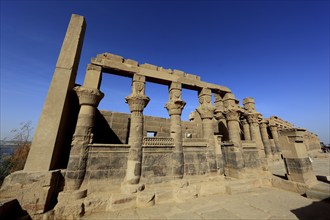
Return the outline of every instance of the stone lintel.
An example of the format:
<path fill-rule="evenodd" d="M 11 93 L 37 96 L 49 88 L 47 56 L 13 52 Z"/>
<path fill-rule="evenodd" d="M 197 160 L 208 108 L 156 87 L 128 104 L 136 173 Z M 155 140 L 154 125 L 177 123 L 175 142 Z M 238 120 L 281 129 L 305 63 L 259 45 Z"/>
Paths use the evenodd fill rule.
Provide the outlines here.
<path fill-rule="evenodd" d="M 103 67 L 104 71 L 108 73 L 129 77 L 133 77 L 134 73 L 138 73 L 145 76 L 147 81 L 149 81 L 161 84 L 168 85 L 172 82 L 182 82 L 182 88 L 194 90 L 198 91 L 204 88 L 209 88 L 214 92 L 223 93 L 227 93 L 232 91 L 226 87 L 201 81 L 199 76 L 191 74 L 186 73 L 182 71 L 178 70 L 171 71 L 170 69 L 164 69 L 151 64 L 143 64 L 139 65 L 136 61 L 132 62 L 131 60 L 127 59 L 123 59 L 119 56 L 115 59 L 112 57 L 118 55 L 110 55 L 107 52 L 106 55 L 102 54 L 97 55 L 97 57 L 91 59 L 91 63 Z"/>

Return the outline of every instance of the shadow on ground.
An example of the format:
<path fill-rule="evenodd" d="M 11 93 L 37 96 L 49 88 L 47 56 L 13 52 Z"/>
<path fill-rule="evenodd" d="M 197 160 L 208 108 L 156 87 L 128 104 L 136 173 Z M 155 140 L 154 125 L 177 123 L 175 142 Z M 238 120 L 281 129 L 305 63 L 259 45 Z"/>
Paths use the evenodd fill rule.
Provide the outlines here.
<path fill-rule="evenodd" d="M 330 212 L 330 198 L 327 198 L 327 199 L 320 201 L 316 201 L 311 204 L 312 205 L 307 206 L 297 209 L 291 210 L 292 213 L 296 215 L 298 219 L 303 220 L 311 220 L 309 219 L 318 220 L 329 220 Z"/>
<path fill-rule="evenodd" d="M 318 175 L 316 175 L 317 180 L 322 181 L 322 182 L 330 184 L 330 182 L 327 178 L 326 176 Z"/>

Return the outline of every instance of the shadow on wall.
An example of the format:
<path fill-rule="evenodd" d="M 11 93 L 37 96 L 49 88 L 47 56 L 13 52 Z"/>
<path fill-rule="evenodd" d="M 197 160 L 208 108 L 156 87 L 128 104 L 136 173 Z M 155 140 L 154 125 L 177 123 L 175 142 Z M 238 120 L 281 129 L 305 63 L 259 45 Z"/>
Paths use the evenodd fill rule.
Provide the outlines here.
<path fill-rule="evenodd" d="M 219 134 L 222 135 L 222 141 L 227 141 L 229 140 L 229 136 L 228 131 L 226 125 L 222 122 L 220 121 L 218 125 Z"/>
<path fill-rule="evenodd" d="M 93 142 L 95 143 L 112 144 L 123 144 L 121 140 L 119 138 L 111 128 L 108 123 L 104 116 L 99 112 L 101 111 L 97 111 L 96 116 L 96 122 L 95 122 Z"/>
<path fill-rule="evenodd" d="M 330 208 L 329 210 L 330 204 L 330 198 L 327 198 L 327 199 L 320 201 L 312 202 L 312 204 L 311 205 L 296 209 L 290 211 L 296 215 L 298 219 L 303 220 L 317 219 L 318 220 L 328 220 L 330 215 Z"/>

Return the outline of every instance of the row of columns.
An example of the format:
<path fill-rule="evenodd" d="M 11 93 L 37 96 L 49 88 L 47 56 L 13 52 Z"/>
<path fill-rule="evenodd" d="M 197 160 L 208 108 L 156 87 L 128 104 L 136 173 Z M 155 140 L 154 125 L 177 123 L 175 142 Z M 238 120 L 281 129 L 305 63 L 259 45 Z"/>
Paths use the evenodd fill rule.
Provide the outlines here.
<path fill-rule="evenodd" d="M 203 88 L 198 94 L 199 105 L 197 111 L 202 119 L 203 137 L 207 142 L 207 150 L 206 155 L 209 173 L 216 173 L 222 163 L 221 158 L 217 153 L 212 119 L 215 117 L 218 121 L 226 124 L 229 138 L 233 144 L 241 149 L 242 147 L 240 135 L 240 117 L 244 111 L 246 119 L 242 120 L 245 139 L 255 141 L 260 151 L 264 149 L 266 156 L 278 149 L 276 142 L 278 135 L 274 126 L 270 128 L 276 146 L 271 147 L 271 142 L 269 141 L 266 122 L 262 121 L 259 128 L 259 118 L 260 114 L 255 111 L 254 106 L 254 99 L 248 98 L 243 101 L 245 111 L 238 105 L 238 101 L 232 93 L 228 93 L 222 98 L 220 94 L 215 93 L 215 102 L 213 107 L 212 102 L 212 91 L 207 88 Z M 73 136 L 69 161 L 66 174 L 66 190 L 73 190 L 79 189 L 85 176 L 88 154 L 88 145 L 91 141 L 95 121 L 96 109 L 100 101 L 104 97 L 103 93 L 99 90 L 101 78 L 101 67 L 89 65 L 86 74 L 84 86 L 76 87 L 75 90 L 79 98 L 80 108 L 75 132 Z M 129 184 L 138 184 L 141 176 L 142 158 L 143 126 L 143 111 L 151 99 L 145 95 L 145 76 L 134 74 L 132 82 L 132 93 L 128 96 L 125 99 L 129 106 L 131 114 L 131 121 L 129 137 L 129 143 L 130 147 L 128 156 L 126 177 L 125 182 Z M 170 134 L 174 141 L 174 147 L 172 157 L 172 174 L 174 178 L 182 178 L 184 173 L 184 158 L 182 144 L 181 113 L 186 103 L 182 99 L 182 85 L 178 82 L 172 82 L 169 86 L 169 100 L 165 105 L 170 117 Z"/>

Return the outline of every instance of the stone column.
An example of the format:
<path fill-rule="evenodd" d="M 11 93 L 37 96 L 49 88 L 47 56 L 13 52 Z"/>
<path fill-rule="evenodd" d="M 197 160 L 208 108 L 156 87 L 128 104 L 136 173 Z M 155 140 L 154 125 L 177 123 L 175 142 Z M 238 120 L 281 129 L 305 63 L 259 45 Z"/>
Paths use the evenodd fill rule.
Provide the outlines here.
<path fill-rule="evenodd" d="M 225 175 L 236 178 L 240 178 L 244 176 L 244 160 L 241 142 L 240 135 L 239 120 L 240 112 L 238 106 L 238 101 L 232 93 L 227 93 L 224 97 L 224 113 L 227 121 L 227 125 L 229 136 L 230 142 L 224 142 L 222 146 L 224 161 Z"/>
<path fill-rule="evenodd" d="M 232 110 L 225 112 L 226 117 L 228 130 L 229 134 L 229 138 L 232 143 L 234 143 L 235 146 L 239 146 L 241 149 L 241 144 L 239 123 L 239 113 L 236 111 Z"/>
<path fill-rule="evenodd" d="M 255 107 L 255 103 L 253 98 L 250 97 L 248 98 L 243 99 L 243 103 L 245 111 L 245 115 L 250 125 L 250 133 L 252 141 L 255 141 L 258 148 L 263 150 L 264 152 L 264 147 L 261 136 L 259 124 L 259 117 L 262 115 L 256 111 Z M 262 155 L 265 156 L 265 153 Z"/>
<path fill-rule="evenodd" d="M 71 146 L 69 161 L 65 177 L 65 191 L 78 190 L 83 182 L 86 171 L 86 167 L 88 158 L 88 146 L 92 141 L 93 133 L 93 129 L 95 121 L 97 107 L 104 94 L 97 89 L 82 87 L 84 86 L 78 86 L 73 89 L 77 94 L 79 99 L 80 109 L 77 122 L 76 127 Z"/>
<path fill-rule="evenodd" d="M 172 174 L 174 178 L 182 178 L 184 173 L 184 158 L 182 144 L 182 138 L 181 117 L 182 111 L 186 103 L 181 99 L 181 83 L 172 82 L 169 88 L 169 102 L 166 103 L 165 108 L 167 109 L 170 116 L 170 134 L 174 141 L 174 149 L 172 155 Z"/>
<path fill-rule="evenodd" d="M 250 125 L 250 129 L 251 137 L 252 141 L 255 141 L 258 149 L 262 150 L 264 153 L 264 147 L 261 136 L 259 124 L 259 118 L 260 114 L 258 113 L 254 113 L 256 114 L 249 114 L 247 115 L 248 121 Z M 261 154 L 264 156 L 265 156 L 265 153 Z"/>
<path fill-rule="evenodd" d="M 218 135 L 214 138 L 216 138 L 215 142 L 216 144 L 216 150 L 215 148 L 216 156 L 217 166 L 219 173 L 220 174 L 224 174 L 224 167 L 223 157 L 221 149 L 222 137 L 225 135 L 221 129 L 224 129 L 224 127 L 219 125 L 226 125 L 226 119 L 225 121 L 224 111 L 223 100 L 220 94 L 216 93 L 214 93 L 214 99 L 215 97 L 214 105 L 215 109 L 214 114 L 214 116 L 218 122 L 218 127 L 220 135 Z"/>
<path fill-rule="evenodd" d="M 243 126 L 244 138 L 246 140 L 251 140 L 250 128 L 249 124 L 246 119 L 243 119 L 242 122 Z"/>
<path fill-rule="evenodd" d="M 279 140 L 278 129 L 277 130 L 277 125 L 270 125 L 270 128 L 273 139 L 275 143 L 276 149 L 276 150 L 279 154 L 281 151 Z"/>
<path fill-rule="evenodd" d="M 142 155 L 143 130 L 143 111 L 149 102 L 150 101 L 149 97 L 145 96 L 145 76 L 136 74 L 133 76 L 132 89 L 132 95 L 125 97 L 126 101 L 129 105 L 131 114 L 131 120 L 129 138 L 129 143 L 130 147 L 127 164 L 127 168 L 125 180 L 127 184 L 138 184 L 140 180 L 141 175 Z"/>
<path fill-rule="evenodd" d="M 264 146 L 266 157 L 268 157 L 272 154 L 271 149 L 269 138 L 267 130 L 267 124 L 265 120 L 262 120 L 260 123 L 260 130 L 262 139 Z"/>
<path fill-rule="evenodd" d="M 208 144 L 207 157 L 209 168 L 209 172 L 216 172 L 217 170 L 217 166 L 215 152 L 215 148 L 214 131 L 212 119 L 213 119 L 215 109 L 212 104 L 212 97 L 211 90 L 207 88 L 203 88 L 199 93 L 198 97 L 200 105 L 199 106 L 196 110 L 200 115 L 202 120 L 203 134 L 203 138 L 207 140 Z"/>
<path fill-rule="evenodd" d="M 274 155 L 278 154 L 277 153 L 277 151 L 274 139 L 269 139 L 272 153 Z"/>
<path fill-rule="evenodd" d="M 226 118 L 227 123 L 227 127 L 229 135 L 229 140 L 234 143 L 234 145 L 241 147 L 240 129 L 239 124 L 239 117 L 240 115 L 238 105 L 238 101 L 232 93 L 227 93 L 224 97 L 224 106 L 225 110 L 224 114 Z"/>
<path fill-rule="evenodd" d="M 68 27 L 56 65 L 54 73 L 42 111 L 34 136 L 29 154 L 26 161 L 24 169 L 26 171 L 46 171 L 58 169 L 61 163 L 62 153 L 66 151 L 64 147 L 70 147 L 70 141 L 66 143 L 65 137 L 68 133 L 68 129 L 70 126 L 70 113 L 72 112 L 71 93 L 75 85 L 75 81 L 81 53 L 86 25 L 84 17 L 73 14 Z"/>

